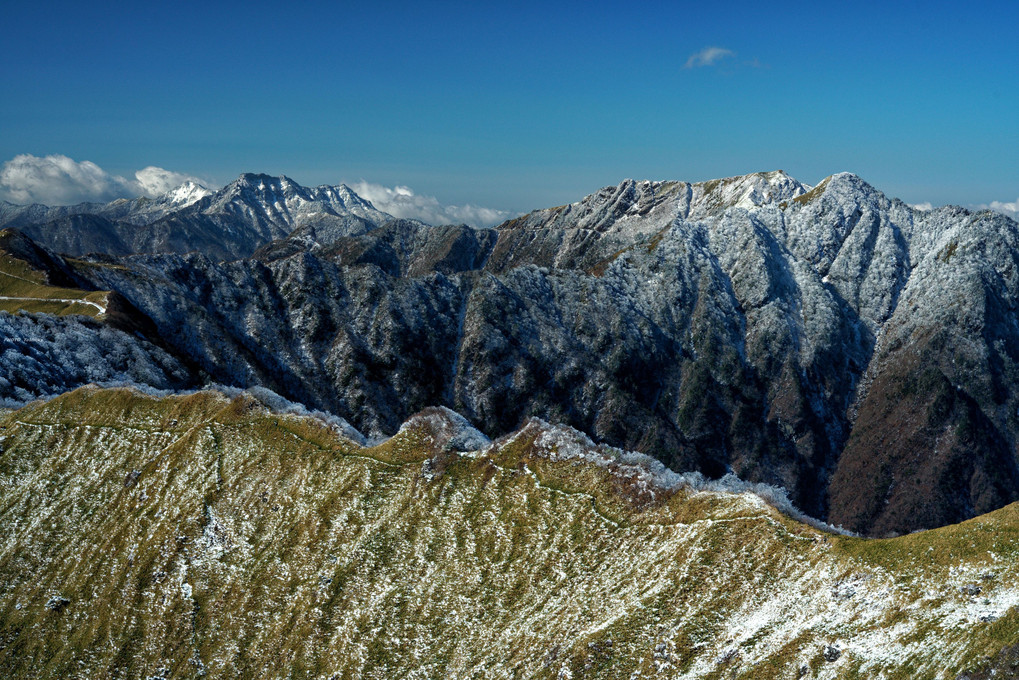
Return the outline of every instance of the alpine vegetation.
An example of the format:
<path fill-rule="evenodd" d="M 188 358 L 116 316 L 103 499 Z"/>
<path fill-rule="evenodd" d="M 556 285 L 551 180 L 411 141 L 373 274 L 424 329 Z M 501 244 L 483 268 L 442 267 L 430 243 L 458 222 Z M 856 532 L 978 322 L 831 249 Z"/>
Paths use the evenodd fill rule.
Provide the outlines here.
<path fill-rule="evenodd" d="M 0 416 L 0 528 L 0 665 L 6 678 L 93 677 L 360 677 L 713 678 L 1004 677 L 1017 631 L 1019 518 L 1015 505 L 959 525 L 882 541 L 845 536 L 791 519 L 752 493 L 714 488 L 668 471 L 646 457 L 595 446 L 582 434 L 532 418 L 521 430 L 491 442 L 447 409 L 429 409 L 409 419 L 390 440 L 362 446 L 319 418 L 270 410 L 251 396 L 204 392 L 157 398 L 129 390 L 82 389 Z"/>

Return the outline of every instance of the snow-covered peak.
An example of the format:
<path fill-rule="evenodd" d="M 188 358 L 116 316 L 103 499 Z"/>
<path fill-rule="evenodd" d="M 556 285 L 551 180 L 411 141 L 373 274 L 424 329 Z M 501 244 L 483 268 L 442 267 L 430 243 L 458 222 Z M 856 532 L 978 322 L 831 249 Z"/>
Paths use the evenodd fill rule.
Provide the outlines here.
<path fill-rule="evenodd" d="M 349 219 L 358 218 L 376 224 L 391 220 L 392 216 L 380 211 L 344 185 L 307 188 L 285 176 L 274 177 L 269 175 L 246 173 L 217 193 L 202 212 L 210 215 L 227 213 L 238 216 L 288 232 L 297 227 L 307 224 L 321 225 L 323 220 Z"/>
<path fill-rule="evenodd" d="M 341 203 L 345 205 L 349 208 L 360 208 L 372 210 L 375 209 L 372 203 L 355 192 L 345 184 L 340 184 L 335 186 L 325 185 L 321 185 L 313 189 L 314 193 L 328 200 Z"/>
<path fill-rule="evenodd" d="M 848 172 L 839 172 L 825 178 L 807 192 L 795 198 L 795 203 L 808 208 L 811 213 L 828 210 L 840 210 L 847 217 L 860 209 L 887 210 L 892 202 L 880 191 L 855 174 Z M 791 207 L 796 205 L 790 202 Z"/>
<path fill-rule="evenodd" d="M 212 195 L 212 191 L 205 187 L 192 181 L 188 181 L 163 195 L 164 200 L 172 205 L 176 207 L 187 207 L 197 202 L 207 196 Z"/>
<path fill-rule="evenodd" d="M 791 177 L 782 170 L 762 172 L 701 182 L 693 185 L 693 194 L 691 209 L 691 216 L 700 216 L 720 213 L 731 208 L 751 209 L 789 200 L 805 194 L 812 188 Z"/>
<path fill-rule="evenodd" d="M 221 190 L 218 194 L 216 204 L 233 199 L 239 196 L 256 196 L 263 199 L 285 194 L 294 194 L 297 184 L 285 176 L 274 177 L 270 175 L 258 173 L 244 173 Z"/>

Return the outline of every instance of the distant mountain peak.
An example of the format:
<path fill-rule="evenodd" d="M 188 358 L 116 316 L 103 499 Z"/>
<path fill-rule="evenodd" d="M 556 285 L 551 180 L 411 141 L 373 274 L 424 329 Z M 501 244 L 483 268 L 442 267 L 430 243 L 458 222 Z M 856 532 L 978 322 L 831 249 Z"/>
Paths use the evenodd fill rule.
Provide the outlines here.
<path fill-rule="evenodd" d="M 222 211 L 247 214 L 284 227 L 289 231 L 316 215 L 331 215 L 335 217 L 352 216 L 377 224 L 387 221 L 393 216 L 376 209 L 371 203 L 358 195 L 346 185 L 322 185 L 312 188 L 301 185 L 285 175 L 276 177 L 265 174 L 245 173 L 233 182 L 214 194 L 210 206 L 204 210 L 208 213 Z"/>
<path fill-rule="evenodd" d="M 750 209 L 793 199 L 808 192 L 812 186 L 800 182 L 781 170 L 766 172 L 758 172 L 697 183 L 693 186 L 702 190 L 700 202 L 708 212 L 721 212 L 730 208 Z"/>
<path fill-rule="evenodd" d="M 214 194 L 211 190 L 200 184 L 191 181 L 187 181 L 163 195 L 167 202 L 177 207 L 187 207 L 197 202 L 205 197 Z"/>

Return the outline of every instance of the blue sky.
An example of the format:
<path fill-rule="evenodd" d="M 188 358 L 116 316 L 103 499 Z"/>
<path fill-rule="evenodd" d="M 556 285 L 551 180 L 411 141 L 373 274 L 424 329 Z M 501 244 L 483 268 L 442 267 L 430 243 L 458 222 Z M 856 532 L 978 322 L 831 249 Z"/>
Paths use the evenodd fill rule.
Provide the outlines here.
<path fill-rule="evenodd" d="M 387 186 L 405 185 L 448 204 L 470 203 L 516 212 L 568 202 L 625 178 L 698 180 L 780 168 L 810 184 L 836 171 L 854 171 L 890 195 L 912 202 L 979 204 L 1019 197 L 1019 4 L 1013 2 L 787 3 L 581 3 L 561 5 L 393 2 L 301 4 L 269 3 L 39 3 L 5 3 L 1 33 L 4 45 L 0 73 L 0 163 L 21 154 L 61 154 L 125 177 L 150 164 L 224 184 L 246 170 L 288 175 L 304 184 L 366 181 Z M 719 49 L 715 59 L 690 59 L 710 46 Z"/>

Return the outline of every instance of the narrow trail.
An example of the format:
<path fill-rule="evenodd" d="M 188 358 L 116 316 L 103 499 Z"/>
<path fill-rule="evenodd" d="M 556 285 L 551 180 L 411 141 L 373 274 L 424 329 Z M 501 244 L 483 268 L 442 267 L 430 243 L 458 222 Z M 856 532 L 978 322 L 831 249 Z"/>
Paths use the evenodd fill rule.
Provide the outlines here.
<path fill-rule="evenodd" d="M 80 304 L 92 306 L 98 310 L 100 314 L 106 314 L 107 308 L 97 303 L 86 300 L 78 299 L 54 298 L 24 297 L 4 296 L 0 296 L 0 300 L 11 300 L 16 301 L 20 300 L 29 301 L 52 302 L 61 302 L 71 304 Z"/>
<path fill-rule="evenodd" d="M 40 285 L 46 285 L 39 282 L 30 279 L 15 275 L 8 272 L 0 271 L 0 275 L 6 276 L 32 284 L 37 286 Z"/>

